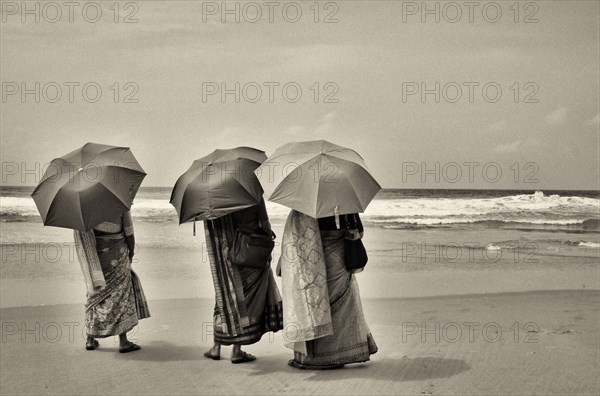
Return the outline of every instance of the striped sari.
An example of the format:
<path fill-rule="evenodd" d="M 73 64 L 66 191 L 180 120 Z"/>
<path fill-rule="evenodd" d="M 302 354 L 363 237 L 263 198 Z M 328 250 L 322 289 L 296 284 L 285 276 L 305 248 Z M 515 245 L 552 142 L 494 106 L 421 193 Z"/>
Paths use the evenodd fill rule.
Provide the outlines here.
<path fill-rule="evenodd" d="M 207 247 L 215 291 L 216 302 L 213 317 L 215 342 L 225 345 L 237 344 L 242 345 L 257 343 L 266 332 L 276 332 L 283 328 L 282 304 L 279 292 L 270 268 L 263 269 L 237 266 L 231 263 L 229 252 L 233 242 L 235 230 L 231 215 L 226 215 L 214 220 L 208 220 L 204 222 Z"/>

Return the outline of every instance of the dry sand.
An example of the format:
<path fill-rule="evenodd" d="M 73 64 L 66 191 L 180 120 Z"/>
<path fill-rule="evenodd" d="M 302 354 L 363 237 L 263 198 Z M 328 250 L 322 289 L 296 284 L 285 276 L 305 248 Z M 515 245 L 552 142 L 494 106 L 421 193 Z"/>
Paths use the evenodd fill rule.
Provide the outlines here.
<path fill-rule="evenodd" d="M 142 346 L 143 350 L 129 354 L 118 354 L 116 340 L 112 338 L 101 340 L 101 347 L 95 351 L 85 351 L 82 333 L 83 307 L 79 305 L 9 308 L 0 310 L 2 329 L 0 390 L 2 394 L 353 394 L 594 394 L 600 393 L 599 372 L 599 291 L 558 291 L 392 299 L 364 299 L 365 315 L 380 349 L 369 363 L 353 365 L 334 371 L 304 371 L 291 368 L 286 364 L 293 354 L 283 346 L 282 331 L 273 336 L 265 335 L 260 343 L 247 347 L 248 351 L 258 356 L 258 360 L 250 364 L 232 365 L 226 357 L 231 348 L 223 348 L 224 359 L 217 361 L 208 360 L 201 355 L 211 342 L 210 328 L 213 301 L 208 299 L 150 300 L 152 318 L 142 321 L 131 337 Z"/>

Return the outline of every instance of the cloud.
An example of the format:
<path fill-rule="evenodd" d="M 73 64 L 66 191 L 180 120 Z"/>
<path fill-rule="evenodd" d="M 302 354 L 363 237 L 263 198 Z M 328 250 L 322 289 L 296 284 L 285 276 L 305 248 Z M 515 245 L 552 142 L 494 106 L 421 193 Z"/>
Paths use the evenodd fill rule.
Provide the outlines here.
<path fill-rule="evenodd" d="M 332 70 L 339 70 L 343 68 L 350 68 L 360 63 L 364 55 L 360 46 L 351 45 L 319 43 L 315 44 L 311 43 L 306 45 L 300 44 L 290 44 L 287 42 L 282 42 L 280 46 L 276 47 L 278 63 L 268 62 L 267 66 L 279 71 L 308 73 L 321 72 L 328 72 Z M 294 40 L 302 40 L 297 37 L 290 37 Z"/>
<path fill-rule="evenodd" d="M 600 124 L 600 113 L 591 119 L 586 122 L 590 125 L 592 125 L 599 126 Z"/>
<path fill-rule="evenodd" d="M 507 126 L 507 120 L 503 119 L 489 125 L 486 129 L 486 131 L 491 132 L 501 132 L 505 130 Z"/>
<path fill-rule="evenodd" d="M 326 115 L 322 117 L 321 121 L 324 122 L 330 122 L 334 120 L 337 116 L 337 111 L 333 111 L 326 114 Z"/>
<path fill-rule="evenodd" d="M 337 111 L 333 111 L 324 115 L 320 120 L 320 122 L 315 131 L 315 135 L 318 137 L 327 137 L 332 132 L 333 128 L 333 123 L 337 116 Z"/>
<path fill-rule="evenodd" d="M 283 131 L 283 134 L 287 136 L 294 136 L 304 131 L 304 127 L 299 125 L 293 125 L 291 126 L 290 126 Z"/>
<path fill-rule="evenodd" d="M 511 143 L 501 144 L 497 145 L 494 149 L 495 152 L 504 153 L 513 153 L 515 152 L 520 148 L 522 144 L 521 140 L 518 140 Z"/>
<path fill-rule="evenodd" d="M 242 131 L 241 128 L 237 127 L 226 126 L 220 133 L 220 136 L 224 138 L 228 138 L 241 132 Z"/>
<path fill-rule="evenodd" d="M 567 108 L 563 106 L 559 106 L 557 109 L 550 113 L 546 116 L 546 122 L 549 124 L 559 124 L 565 121 L 566 117 L 568 113 Z"/>

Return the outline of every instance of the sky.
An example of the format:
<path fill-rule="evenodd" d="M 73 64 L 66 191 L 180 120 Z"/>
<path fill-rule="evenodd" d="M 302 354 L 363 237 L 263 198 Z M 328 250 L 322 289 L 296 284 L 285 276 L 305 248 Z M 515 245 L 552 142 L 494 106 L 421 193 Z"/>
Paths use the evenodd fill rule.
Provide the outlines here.
<path fill-rule="evenodd" d="M 40 2 L 27 2 L 31 14 L 17 2 L 2 2 L 2 22 L 0 26 L 2 99 L 0 127 L 3 185 L 36 185 L 46 164 L 88 142 L 130 147 L 147 174 L 143 186 L 172 186 L 193 161 L 220 147 L 253 146 L 269 153 L 287 142 L 323 139 L 358 151 L 375 177 L 386 188 L 599 189 L 599 1 L 522 1 L 476 2 L 472 9 L 469 2 L 344 1 L 324 2 L 261 2 L 139 1 L 118 3 L 100 1 L 90 5 L 82 1 L 72 10 L 57 1 L 59 8 Z M 23 88 L 35 92 L 22 95 Z"/>

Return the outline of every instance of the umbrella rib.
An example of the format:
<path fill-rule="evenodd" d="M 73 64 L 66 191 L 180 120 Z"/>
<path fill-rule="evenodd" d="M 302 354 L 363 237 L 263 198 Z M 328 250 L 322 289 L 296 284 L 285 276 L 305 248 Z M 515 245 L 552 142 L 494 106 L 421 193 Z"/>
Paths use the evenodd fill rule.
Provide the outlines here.
<path fill-rule="evenodd" d="M 136 173 L 144 177 L 148 174 L 130 168 L 126 168 L 114 165 L 107 165 L 102 168 L 114 168 L 123 169 Z M 110 185 L 106 185 L 102 180 L 98 183 L 100 184 L 119 199 L 125 206 L 129 207 L 131 206 L 131 202 L 125 202 L 114 193 L 111 188 Z M 135 184 L 133 181 L 131 185 Z"/>
<path fill-rule="evenodd" d="M 207 192 L 207 196 L 208 210 L 211 211 L 212 211 L 211 193 L 210 184 L 210 177 L 208 177 L 207 180 L 207 185 L 208 187 Z M 194 217 L 195 220 L 196 216 L 196 214 Z"/>
<path fill-rule="evenodd" d="M 79 191 L 77 195 L 78 197 L 77 203 L 79 204 L 79 209 L 77 212 L 79 216 L 80 222 L 80 223 L 83 227 L 84 230 L 87 230 L 86 225 L 84 221 L 83 214 L 82 205 L 81 198 L 82 200 L 81 193 Z"/>

